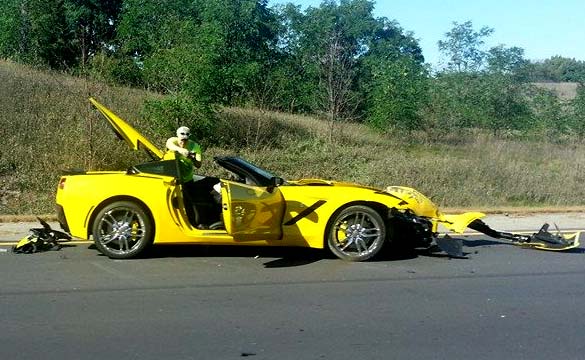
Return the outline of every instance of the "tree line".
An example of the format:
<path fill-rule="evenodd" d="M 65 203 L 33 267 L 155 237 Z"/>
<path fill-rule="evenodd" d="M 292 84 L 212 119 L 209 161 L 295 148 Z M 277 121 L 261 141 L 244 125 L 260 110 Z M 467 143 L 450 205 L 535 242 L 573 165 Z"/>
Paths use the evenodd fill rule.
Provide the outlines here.
<path fill-rule="evenodd" d="M 144 88 L 169 95 L 162 99 L 149 101 L 144 110 L 153 122 L 169 128 L 173 119 L 190 119 L 192 126 L 210 135 L 215 131 L 211 105 L 246 106 L 279 111 L 316 114 L 329 120 L 332 135 L 334 125 L 342 120 L 361 121 L 383 131 L 432 129 L 451 131 L 455 129 L 482 128 L 498 133 L 549 135 L 585 133 L 585 94 L 580 86 L 575 100 L 563 101 L 546 90 L 533 86 L 533 82 L 566 81 L 582 83 L 585 79 L 585 62 L 556 56 L 539 62 L 525 60 L 523 48 L 500 45 L 486 50 L 484 41 L 495 31 L 487 26 L 476 30 L 471 22 L 456 23 L 438 44 L 445 62 L 439 71 L 427 65 L 415 34 L 404 30 L 397 22 L 373 14 L 375 3 L 369 0 L 325 0 L 317 7 L 302 8 L 293 4 L 270 6 L 267 0 L 3 0 L 0 6 L 0 57 L 28 64 L 63 70 L 117 84 Z"/>

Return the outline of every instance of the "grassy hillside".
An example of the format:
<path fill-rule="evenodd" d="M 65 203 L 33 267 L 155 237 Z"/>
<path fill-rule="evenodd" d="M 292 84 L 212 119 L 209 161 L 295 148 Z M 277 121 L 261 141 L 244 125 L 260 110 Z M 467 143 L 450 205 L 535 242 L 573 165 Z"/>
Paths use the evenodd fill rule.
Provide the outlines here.
<path fill-rule="evenodd" d="M 579 84 L 574 82 L 557 82 L 559 83 L 551 82 L 540 82 L 538 83 L 534 83 L 534 85 L 540 88 L 552 91 L 554 93 L 562 100 L 573 100 L 577 95 L 577 91 Z"/>
<path fill-rule="evenodd" d="M 585 204 L 585 189 L 582 185 L 585 177 L 585 146 L 580 143 L 561 144 L 514 141 L 472 131 L 465 134 L 445 134 L 421 133 L 380 135 L 359 124 L 336 124 L 331 141 L 327 122 L 311 117 L 265 112 L 251 109 L 225 108 L 219 110 L 222 146 L 205 149 L 204 173 L 218 175 L 222 172 L 211 163 L 212 155 L 236 153 L 286 178 L 315 177 L 344 180 L 377 186 L 402 185 L 414 187 L 433 198 L 440 205 L 450 207 L 500 208 L 515 206 L 576 206 Z M 118 141 L 100 116 L 89 104 L 87 97 L 93 96 L 131 123 L 162 148 L 168 134 L 157 133 L 141 116 L 144 101 L 159 95 L 133 89 L 117 88 L 61 74 L 39 71 L 0 60 L 0 214 L 52 214 L 56 186 L 60 173 L 66 169 L 124 169 L 131 164 L 146 158 L 131 153 L 124 144 Z"/>

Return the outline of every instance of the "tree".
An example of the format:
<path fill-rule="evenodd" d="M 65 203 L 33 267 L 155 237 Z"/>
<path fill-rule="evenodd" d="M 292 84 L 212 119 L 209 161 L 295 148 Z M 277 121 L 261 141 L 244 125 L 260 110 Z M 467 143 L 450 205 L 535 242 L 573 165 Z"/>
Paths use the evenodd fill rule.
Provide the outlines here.
<path fill-rule="evenodd" d="M 298 6 L 289 5 L 280 11 L 284 18 L 285 32 L 280 35 L 281 43 L 287 55 L 297 66 L 291 68 L 303 70 L 298 72 L 303 81 L 298 82 L 296 99 L 300 99 L 302 108 L 307 108 L 311 111 L 325 114 L 329 120 L 331 135 L 335 123 L 343 119 L 364 117 L 372 115 L 368 108 L 377 101 L 389 101 L 383 95 L 384 81 L 392 80 L 391 72 L 406 64 L 420 64 L 424 61 L 418 42 L 409 34 L 405 34 L 397 24 L 385 18 L 377 18 L 373 16 L 374 2 L 365 0 L 347 0 L 343 1 L 325 1 L 318 7 L 310 7 L 303 13 Z M 394 68 L 392 62 L 405 60 Z M 402 84 L 411 79 L 409 76 Z"/>
<path fill-rule="evenodd" d="M 83 69 L 88 63 L 91 57 L 95 55 L 101 50 L 107 50 L 111 49 L 116 33 L 119 15 L 122 7 L 122 0 L 65 0 L 64 3 L 69 30 L 72 37 L 70 44 L 71 49 L 76 55 L 77 64 Z"/>
<path fill-rule="evenodd" d="M 213 2 L 201 1 L 201 35 L 199 39 L 199 45 L 211 56 L 210 60 L 215 70 L 212 83 L 215 101 L 226 104 L 244 104 L 254 99 L 259 99 L 258 92 L 263 90 L 261 84 L 265 81 L 276 52 L 277 36 L 276 28 L 278 24 L 276 14 L 269 8 L 267 0 L 218 0 Z"/>
<path fill-rule="evenodd" d="M 120 13 L 116 41 L 120 51 L 126 56 L 134 57 L 139 63 L 161 49 L 168 49 L 186 44 L 192 35 L 190 33 L 199 22 L 198 2 L 190 0 L 169 0 L 165 1 L 153 0 L 124 0 Z"/>
<path fill-rule="evenodd" d="M 368 50 L 361 61 L 362 69 L 360 76 L 361 92 L 366 95 L 365 111 L 367 115 L 367 121 L 378 129 L 387 130 L 391 128 L 398 128 L 408 130 L 423 128 L 421 109 L 428 101 L 428 71 L 424 64 L 424 59 L 421 49 L 411 33 L 405 33 L 396 22 L 381 18 L 376 22 L 372 37 L 367 45 Z"/>
<path fill-rule="evenodd" d="M 530 75 L 532 81 L 542 81 L 565 82 L 574 82 L 585 83 L 585 61 L 579 61 L 574 59 L 558 56 L 554 56 L 541 62 L 533 62 L 529 65 L 531 70 Z"/>
<path fill-rule="evenodd" d="M 524 58 L 524 49 L 517 47 L 513 47 L 507 48 L 503 45 L 499 45 L 492 48 L 488 51 L 487 57 L 488 71 L 503 74 L 516 74 L 528 63 Z"/>
<path fill-rule="evenodd" d="M 428 100 L 428 88 L 427 71 L 423 66 L 410 57 L 403 56 L 397 59 L 388 59 L 378 62 L 372 71 L 372 78 L 368 110 L 369 114 L 368 121 L 375 127 L 382 130 L 388 130 L 392 128 L 407 130 L 419 129 L 423 127 L 423 120 L 421 114 L 421 110 Z"/>
<path fill-rule="evenodd" d="M 496 46 L 487 51 L 483 49 L 484 39 L 493 33 L 493 29 L 485 26 L 478 31 L 474 30 L 471 21 L 460 24 L 455 22 L 452 30 L 445 34 L 446 40 L 438 41 L 439 49 L 449 57 L 448 67 L 437 75 L 432 84 L 432 102 L 428 110 L 440 126 L 450 129 L 454 127 L 476 127 L 490 130 L 495 133 L 510 130 L 523 130 L 529 121 L 531 114 L 526 93 L 526 86 L 521 82 L 526 62 L 523 57 L 524 50 L 518 47 L 507 48 L 503 45 Z"/>
<path fill-rule="evenodd" d="M 431 99 L 425 113 L 433 125 L 444 130 L 450 131 L 460 128 L 480 128 L 489 130 L 496 134 L 510 130 L 525 130 L 531 114 L 524 84 L 519 83 L 510 76 L 499 74 L 471 73 L 467 72 L 447 72 L 439 73 L 430 83 L 430 93 Z"/>
<path fill-rule="evenodd" d="M 69 30 L 67 26 L 67 20 L 65 16 L 65 4 L 63 0 L 27 0 L 21 2 L 21 26 L 22 38 L 25 58 L 32 63 L 39 63 L 54 68 L 69 68 L 75 65 L 75 60 L 73 55 L 69 46 Z"/>
<path fill-rule="evenodd" d="M 263 84 L 276 47 L 276 33 L 274 29 L 277 23 L 276 15 L 268 8 L 266 0 L 218 0 L 214 1 L 194 0 L 172 0 L 160 4 L 154 0 L 127 0 L 123 10 L 118 34 L 121 50 L 127 56 L 132 56 L 144 69 L 144 75 L 147 86 L 166 92 L 187 91 L 196 97 L 207 98 L 211 101 L 224 104 L 244 104 L 261 97 L 257 95 Z"/>
<path fill-rule="evenodd" d="M 532 114 L 529 125 L 525 131 L 531 135 L 541 137 L 557 137 L 562 134 L 569 134 L 574 130 L 571 118 L 566 106 L 559 99 L 553 91 L 535 87 L 531 87 L 530 96 Z"/>
<path fill-rule="evenodd" d="M 494 29 L 484 26 L 478 31 L 474 31 L 472 21 L 468 21 L 461 24 L 453 21 L 453 28 L 445 34 L 446 40 L 440 40 L 438 43 L 439 50 L 447 56 L 448 60 L 447 67 L 449 70 L 462 71 L 477 71 L 481 69 L 486 58 L 487 53 L 481 49 L 484 44 L 484 38 L 492 34 Z"/>
<path fill-rule="evenodd" d="M 17 58 L 22 51 L 21 45 L 23 45 L 20 36 L 19 32 L 22 28 L 19 15 L 19 0 L 5 0 L 0 3 L 0 57 L 7 58 Z"/>
<path fill-rule="evenodd" d="M 21 60 L 28 63 L 42 64 L 53 68 L 70 69 L 79 65 L 83 67 L 99 50 L 111 47 L 111 41 L 114 37 L 118 13 L 123 0 L 5 0 L 0 6 L 0 54 Z"/>
<path fill-rule="evenodd" d="M 304 14 L 294 14 L 291 31 L 297 35 L 295 41 L 289 45 L 294 46 L 292 51 L 303 65 L 305 69 L 306 81 L 313 83 L 313 94 L 307 98 L 313 101 L 311 105 L 312 110 L 325 113 L 329 119 L 331 134 L 333 130 L 333 125 L 342 118 L 352 117 L 355 113 L 360 97 L 356 95 L 356 77 L 358 70 L 358 59 L 363 53 L 367 38 L 372 28 L 372 24 L 375 20 L 372 15 L 373 3 L 365 0 L 355 0 L 351 1 L 324 1 L 319 8 L 309 7 Z"/>

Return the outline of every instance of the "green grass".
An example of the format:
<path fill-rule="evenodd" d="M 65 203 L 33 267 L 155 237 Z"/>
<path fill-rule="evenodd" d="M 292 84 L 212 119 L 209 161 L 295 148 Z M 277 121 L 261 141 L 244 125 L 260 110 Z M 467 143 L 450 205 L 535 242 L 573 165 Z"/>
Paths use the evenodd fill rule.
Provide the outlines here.
<path fill-rule="evenodd" d="M 401 185 L 413 187 L 428 195 L 441 206 L 457 208 L 565 207 L 585 205 L 585 146 L 579 142 L 559 144 L 548 142 L 522 141 L 496 137 L 476 131 L 457 134 L 417 133 L 403 134 L 379 134 L 362 125 L 351 123 L 336 124 L 330 141 L 330 127 L 326 121 L 312 117 L 261 111 L 256 109 L 222 108 L 218 112 L 221 146 L 205 149 L 203 172 L 215 175 L 224 174 L 210 161 L 214 155 L 238 154 L 286 178 L 312 177 L 350 181 L 375 186 Z M 134 89 L 110 87 L 103 84 L 61 74 L 36 70 L 0 60 L 0 205 L 0 214 L 48 214 L 54 212 L 54 199 L 57 182 L 63 170 L 74 168 L 89 170 L 122 169 L 145 158 L 131 152 L 125 145 L 117 140 L 102 118 L 89 104 L 87 97 L 93 96 L 132 124 L 162 148 L 168 134 L 159 133 L 140 117 L 144 101 L 160 95 Z"/>

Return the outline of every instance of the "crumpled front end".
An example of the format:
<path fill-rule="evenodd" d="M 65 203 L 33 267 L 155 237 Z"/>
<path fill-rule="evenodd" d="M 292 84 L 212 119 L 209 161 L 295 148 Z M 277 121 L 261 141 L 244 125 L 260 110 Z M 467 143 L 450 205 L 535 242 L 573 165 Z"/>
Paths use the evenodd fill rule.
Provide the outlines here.
<path fill-rule="evenodd" d="M 429 219 L 433 224 L 433 231 L 437 231 L 438 224 L 440 223 L 450 230 L 461 234 L 470 224 L 476 220 L 483 218 L 485 214 L 478 212 L 470 212 L 454 215 L 448 215 L 441 213 L 437 205 L 430 199 L 418 191 L 409 187 L 393 186 L 389 186 L 384 191 L 403 200 L 400 204 L 405 210 L 409 210 L 417 216 Z"/>
<path fill-rule="evenodd" d="M 437 205 L 436 205 L 427 197 L 418 191 L 412 188 L 399 186 L 387 186 L 384 191 L 402 200 L 399 204 L 402 209 L 407 209 L 411 211 L 416 215 L 428 218 L 437 218 L 440 213 Z"/>
<path fill-rule="evenodd" d="M 397 208 L 392 210 L 391 215 L 398 225 L 400 232 L 405 232 L 410 239 L 410 244 L 416 247 L 422 246 L 426 247 L 430 246 L 434 243 L 451 256 L 460 258 L 463 254 L 461 241 L 448 236 L 438 237 L 438 225 L 441 224 L 448 230 L 458 233 L 463 233 L 466 228 L 471 224 L 485 216 L 485 214 L 478 212 L 470 212 L 454 215 L 447 215 L 442 213 L 436 204 L 426 196 L 414 189 L 406 187 L 394 186 L 389 186 L 384 190 L 389 194 L 402 200 Z M 403 229 L 412 229 L 407 232 Z"/>

